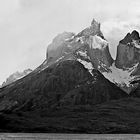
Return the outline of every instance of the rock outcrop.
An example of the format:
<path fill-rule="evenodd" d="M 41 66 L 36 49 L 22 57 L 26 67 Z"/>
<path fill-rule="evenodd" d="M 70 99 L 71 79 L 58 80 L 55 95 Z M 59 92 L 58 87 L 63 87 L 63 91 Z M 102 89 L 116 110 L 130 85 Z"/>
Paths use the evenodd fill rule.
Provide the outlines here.
<path fill-rule="evenodd" d="M 117 49 L 117 55 L 115 63 L 116 67 L 123 69 L 130 68 L 134 66 L 136 64 L 140 62 L 140 39 L 139 34 L 138 32 L 134 30 L 131 34 L 129 32 L 124 39 L 120 41 L 118 46 Z"/>
<path fill-rule="evenodd" d="M 18 72 L 18 71 L 12 74 L 7 78 L 5 82 L 4 81 L 1 87 L 7 86 L 8 85 L 16 81 L 17 80 L 22 78 L 32 72 L 32 70 L 31 69 L 27 69 L 22 72 Z"/>
<path fill-rule="evenodd" d="M 104 37 L 100 29 L 100 23 L 99 23 L 93 19 L 93 20 L 90 26 L 79 33 L 75 35 L 72 33 L 63 33 L 59 35 L 53 40 L 52 44 L 49 45 L 47 51 L 47 58 L 44 64 L 47 65 L 53 64 L 55 62 L 61 59 L 62 60 L 64 61 L 66 59 L 77 59 L 75 56 L 76 53 L 81 50 L 81 51 L 85 50 L 89 58 L 94 67 L 94 68 L 98 69 L 103 72 L 108 70 L 107 67 L 111 66 L 114 60 L 112 58 L 109 51 L 109 44 L 105 38 Z"/>
<path fill-rule="evenodd" d="M 129 93 L 138 86 L 136 85 L 138 84 L 130 84 L 131 82 L 139 79 L 140 77 L 140 39 L 139 34 L 135 29 L 132 33 L 128 33 L 124 38 L 124 39 L 120 41 L 118 46 L 117 47 L 117 54 L 115 62 L 115 66 L 120 70 L 118 71 L 122 70 L 122 73 L 125 73 L 122 76 L 122 78 L 127 79 L 121 87 L 123 89 L 128 93 Z"/>
<path fill-rule="evenodd" d="M 59 35 L 53 40 L 52 44 L 49 45 L 47 51 L 47 58 L 45 62 L 44 61 L 44 66 L 48 67 L 48 66 L 53 64 L 59 61 L 72 60 L 76 60 L 83 59 L 85 62 L 86 58 L 91 64 L 93 68 L 98 70 L 108 79 L 112 82 L 114 83 L 126 92 L 129 93 L 134 89 L 132 88 L 136 88 L 136 84 L 134 85 L 130 84 L 133 80 L 138 79 L 140 74 L 139 62 L 140 58 L 139 55 L 140 51 L 139 42 L 140 38 L 138 32 L 134 30 L 131 34 L 129 32 L 123 40 L 121 40 L 118 46 L 117 51 L 117 56 L 115 61 L 113 60 L 109 51 L 109 44 L 108 42 L 103 35 L 100 29 L 100 23 L 98 23 L 94 18 L 90 26 L 79 33 L 78 34 L 70 33 L 66 33 L 66 32 Z"/>

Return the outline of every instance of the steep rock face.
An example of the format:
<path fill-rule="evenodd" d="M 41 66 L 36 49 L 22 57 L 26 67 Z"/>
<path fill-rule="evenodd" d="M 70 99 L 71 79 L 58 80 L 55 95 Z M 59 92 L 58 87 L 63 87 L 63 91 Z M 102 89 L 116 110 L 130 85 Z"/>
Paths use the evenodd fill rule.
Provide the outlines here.
<path fill-rule="evenodd" d="M 76 53 L 81 50 L 81 51 L 86 50 L 86 52 L 88 57 L 94 67 L 95 68 L 100 70 L 101 71 L 106 71 L 108 70 L 107 67 L 111 66 L 114 60 L 112 58 L 109 51 L 108 43 L 104 38 L 102 33 L 100 30 L 100 23 L 99 23 L 93 19 L 91 26 L 85 29 L 76 35 L 75 35 L 71 33 L 67 33 L 68 34 L 72 34 L 70 35 L 63 35 L 66 34 L 66 33 L 62 34 L 58 35 L 53 41 L 53 43 L 48 46 L 47 53 L 47 58 L 45 62 L 44 61 L 44 65 L 48 66 L 59 60 L 63 60 L 70 59 L 74 60 L 77 59 L 75 56 Z M 61 38 L 62 41 L 59 42 L 57 38 Z M 51 46 L 54 44 L 55 47 Z M 56 42 L 58 41 L 59 43 Z M 53 54 L 52 52 L 53 49 Z"/>
<path fill-rule="evenodd" d="M 94 64 L 94 68 L 99 69 L 101 71 L 107 70 L 105 68 L 105 67 L 107 68 L 111 66 L 113 62 L 113 60 L 110 54 L 108 46 L 108 42 L 100 37 L 96 35 L 94 36 L 90 36 L 88 41 L 90 42 L 88 42 L 90 49 L 90 55 L 89 53 L 92 63 Z"/>
<path fill-rule="evenodd" d="M 122 89 L 127 93 L 129 94 L 131 91 L 137 87 L 137 84 L 131 84 L 132 81 L 138 79 L 138 76 L 136 76 L 132 75 L 134 71 L 135 72 L 137 70 L 137 66 L 139 65 L 132 66 L 134 67 L 127 69 L 123 70 L 125 69 L 120 69 L 115 66 L 115 64 L 114 62 L 110 68 L 109 66 L 109 70 L 111 71 L 107 72 L 103 72 L 103 75 L 112 82 L 116 84 L 116 85 Z"/>
<path fill-rule="evenodd" d="M 114 65 L 115 69 L 118 69 L 118 74 L 121 70 L 121 75 L 119 76 L 121 80 L 120 79 L 121 83 L 117 82 L 118 81 L 114 79 L 115 82 L 118 83 L 121 88 L 128 93 L 129 93 L 138 86 L 136 85 L 138 84 L 130 84 L 132 81 L 137 80 L 139 79 L 140 75 L 140 43 L 139 45 L 140 39 L 139 34 L 138 32 L 134 30 L 131 34 L 129 33 L 125 36 L 123 40 L 120 41 L 118 46 L 117 49 L 117 54 L 116 59 Z"/>
<path fill-rule="evenodd" d="M 18 72 L 18 71 L 12 74 L 7 78 L 5 82 L 3 82 L 2 87 L 3 87 L 10 84 L 19 79 L 20 79 L 25 76 L 32 72 L 32 70 L 31 69 L 27 69 L 22 72 Z"/>
<path fill-rule="evenodd" d="M 90 26 L 83 30 L 75 36 L 79 37 L 84 36 L 85 36 L 89 37 L 87 36 L 93 35 L 91 36 L 97 35 L 103 38 L 104 38 L 104 37 L 100 29 L 100 23 L 94 19 L 93 19 L 91 23 L 91 26 Z"/>
<path fill-rule="evenodd" d="M 115 64 L 118 68 L 124 69 L 126 68 L 130 68 L 140 61 L 140 46 L 139 42 L 140 40 L 139 33 L 136 31 L 134 31 L 130 34 L 129 32 L 123 40 L 121 40 L 118 46 L 117 51 L 117 55 L 116 59 Z"/>
<path fill-rule="evenodd" d="M 109 51 L 109 44 L 105 38 L 104 37 L 100 29 L 100 23 L 99 23 L 93 19 L 93 20 L 90 26 L 79 33 L 75 35 L 76 34 L 70 33 L 63 33 L 59 35 L 53 40 L 52 44 L 48 46 L 47 54 L 47 58 L 45 62 L 43 63 L 42 67 L 47 67 L 59 61 L 72 60 L 78 60 L 79 62 L 88 60 L 88 64 L 90 62 L 90 67 L 89 69 L 93 68 L 98 70 L 109 80 L 114 83 L 126 92 L 129 93 L 133 90 L 132 89 L 136 87 L 136 83 L 135 85 L 131 85 L 130 82 L 139 78 L 140 73 L 139 58 L 139 51 L 140 53 L 139 46 L 139 33 L 136 31 L 131 32 L 133 33 L 128 33 L 124 39 L 120 41 L 117 51 L 117 56 L 115 62 L 112 58 Z"/>

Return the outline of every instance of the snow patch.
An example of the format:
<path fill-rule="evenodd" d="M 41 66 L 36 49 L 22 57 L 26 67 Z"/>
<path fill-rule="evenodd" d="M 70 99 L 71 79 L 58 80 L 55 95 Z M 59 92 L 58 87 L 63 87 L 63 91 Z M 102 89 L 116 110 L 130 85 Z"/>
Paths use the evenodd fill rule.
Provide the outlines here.
<path fill-rule="evenodd" d="M 133 40 L 132 43 L 136 48 L 140 49 L 140 45 L 137 40 Z"/>
<path fill-rule="evenodd" d="M 100 37 L 96 35 L 92 36 L 90 36 L 89 43 L 90 48 L 95 49 L 101 49 L 105 48 L 108 44 L 108 42 Z"/>
<path fill-rule="evenodd" d="M 88 69 L 88 70 L 93 77 L 92 69 L 93 70 L 94 69 L 92 64 L 93 63 L 89 62 L 79 59 L 76 60 L 78 61 L 82 64 L 83 64 L 86 69 Z"/>
<path fill-rule="evenodd" d="M 87 50 L 84 51 L 80 50 L 76 52 L 78 53 L 76 54 L 78 54 L 83 57 L 90 60 L 90 58 L 87 53 Z"/>
<path fill-rule="evenodd" d="M 59 58 L 55 61 L 57 62 L 63 59 L 65 57 L 63 56 Z"/>
<path fill-rule="evenodd" d="M 108 71 L 109 70 L 105 64 L 99 60 L 99 62 L 98 69 L 103 68 L 104 68 L 104 70 Z"/>
<path fill-rule="evenodd" d="M 87 57 L 87 52 L 85 51 L 86 52 L 80 51 L 78 51 L 79 54 L 84 57 Z"/>
<path fill-rule="evenodd" d="M 128 87 L 130 86 L 130 82 L 135 78 L 135 76 L 131 76 L 132 72 L 137 68 L 138 64 L 138 63 L 136 64 L 131 68 L 125 70 L 117 68 L 116 67 L 114 63 L 113 63 L 111 67 L 110 66 L 110 71 L 112 72 L 103 72 L 102 74 L 109 80 L 114 83 L 121 85 L 126 85 Z"/>

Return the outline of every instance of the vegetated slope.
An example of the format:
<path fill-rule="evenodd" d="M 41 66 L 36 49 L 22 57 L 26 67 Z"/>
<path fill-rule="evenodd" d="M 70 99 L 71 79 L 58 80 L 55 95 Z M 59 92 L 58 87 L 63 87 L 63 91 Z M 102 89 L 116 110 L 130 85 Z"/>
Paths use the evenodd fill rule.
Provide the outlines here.
<path fill-rule="evenodd" d="M 127 95 L 127 94 L 106 79 L 104 77 L 99 71 L 95 70 L 93 70 L 93 77 L 91 74 L 82 64 L 76 61 L 72 60 L 68 60 L 54 65 L 42 71 L 37 73 L 33 73 L 22 79 L 14 83 L 13 84 L 2 89 L 1 90 L 0 98 L 1 98 L 0 106 L 0 110 L 13 110 L 21 108 L 29 104 L 31 101 L 33 105 L 29 107 L 32 108 L 36 109 L 41 106 L 49 109 L 49 108 L 61 100 L 61 103 L 65 103 L 70 102 L 73 104 L 95 104 L 104 102 L 113 99 L 117 99 L 128 96 Z"/>
<path fill-rule="evenodd" d="M 131 84 L 132 81 L 137 80 L 140 78 L 139 69 L 139 64 L 140 60 L 139 56 L 140 50 L 139 44 L 140 40 L 139 33 L 135 30 L 131 33 L 129 33 L 120 41 L 118 46 L 117 47 L 117 55 L 115 60 L 113 60 L 110 54 L 109 50 L 109 43 L 105 38 L 102 33 L 100 27 L 100 22 L 99 24 L 94 18 L 90 26 L 80 32 L 80 33 L 76 34 L 68 32 L 65 32 L 56 36 L 48 47 L 47 52 L 46 61 L 44 62 L 44 66 L 46 65 L 47 66 L 53 64 L 55 61 L 67 59 L 70 55 L 72 60 L 73 58 L 74 60 L 73 53 L 81 54 L 79 55 L 86 57 L 90 62 L 94 68 L 98 70 L 109 80 L 114 83 L 119 87 L 129 94 L 134 89 L 137 87 L 137 84 Z M 115 46 L 110 46 L 110 47 L 114 47 Z"/>
<path fill-rule="evenodd" d="M 140 133 L 140 100 L 137 98 L 126 98 L 124 99 L 116 100 L 103 103 L 104 104 L 92 105 L 75 105 L 69 106 L 71 105 L 63 106 L 56 106 L 54 107 L 49 111 L 45 108 L 41 110 L 40 109 L 35 111 L 33 110 L 27 111 L 9 112 L 0 115 L 1 129 L 0 128 L 1 131 L 10 132 L 46 132 L 51 133 L 49 132 L 56 133 L 93 133 L 100 134 L 121 133 L 119 134 L 126 133 L 128 134 L 133 133 Z"/>
<path fill-rule="evenodd" d="M 91 117 L 95 115 L 92 109 L 96 109 L 96 105 L 111 101 L 112 100 L 116 100 L 128 97 L 128 95 L 112 83 L 105 79 L 103 75 L 97 70 L 93 70 L 94 78 L 87 69 L 83 65 L 76 61 L 68 60 L 52 66 L 44 70 L 39 73 L 33 73 L 11 85 L 2 89 L 0 99 L 0 108 L 1 112 L 0 116 L 1 120 L 1 131 L 20 132 L 69 132 L 73 133 L 84 132 L 84 133 L 89 132 L 97 132 L 101 133 L 101 131 L 93 131 L 89 126 Z M 74 122 L 79 124 L 73 125 Z M 88 110 L 90 114 L 86 114 Z M 89 123 L 86 126 L 85 123 Z"/>

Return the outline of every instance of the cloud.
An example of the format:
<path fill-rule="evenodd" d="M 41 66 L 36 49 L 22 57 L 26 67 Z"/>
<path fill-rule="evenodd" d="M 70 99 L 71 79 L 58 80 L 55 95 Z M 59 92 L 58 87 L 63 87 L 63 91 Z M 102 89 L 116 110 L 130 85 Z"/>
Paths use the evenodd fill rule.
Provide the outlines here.
<path fill-rule="evenodd" d="M 45 6 L 48 1 L 49 4 L 49 0 L 45 1 L 47 0 L 18 0 L 18 3 L 20 7 L 21 8 L 25 10 L 25 9 L 28 10 L 29 8 L 29 10 L 33 8 L 36 8 L 36 10 L 40 8 L 41 6 Z"/>

